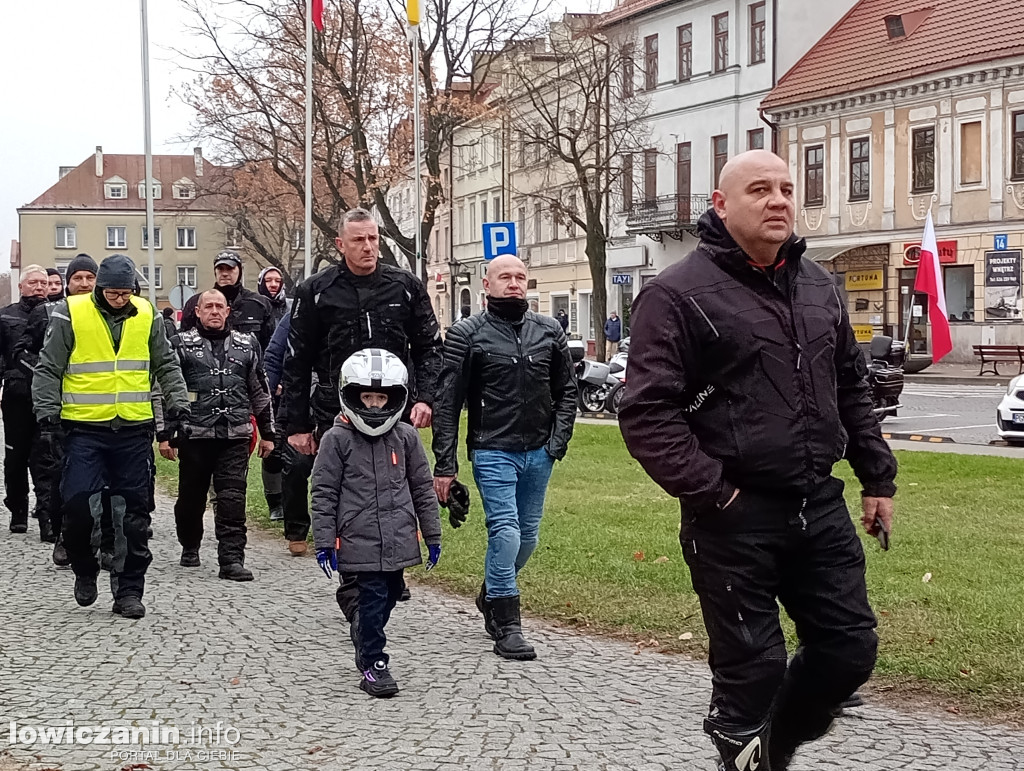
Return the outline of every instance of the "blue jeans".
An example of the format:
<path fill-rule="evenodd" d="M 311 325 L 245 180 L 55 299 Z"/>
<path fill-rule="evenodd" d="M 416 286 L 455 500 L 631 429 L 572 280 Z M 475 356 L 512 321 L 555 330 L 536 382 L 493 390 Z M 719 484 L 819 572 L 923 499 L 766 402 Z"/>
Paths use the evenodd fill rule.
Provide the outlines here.
<path fill-rule="evenodd" d="M 472 456 L 474 478 L 482 499 L 488 536 L 488 544 L 485 559 L 485 574 L 486 596 L 490 599 L 517 596 L 516 574 L 524 567 L 538 544 L 540 523 L 548 484 L 554 461 L 544 448 L 526 452 L 510 452 L 498 450 L 474 450 Z"/>

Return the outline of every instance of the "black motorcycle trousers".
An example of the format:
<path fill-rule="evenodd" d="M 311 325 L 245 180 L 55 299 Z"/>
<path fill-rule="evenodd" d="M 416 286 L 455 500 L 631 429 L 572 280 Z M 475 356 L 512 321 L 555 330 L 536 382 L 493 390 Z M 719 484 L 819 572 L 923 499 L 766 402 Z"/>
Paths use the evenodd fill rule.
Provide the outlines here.
<path fill-rule="evenodd" d="M 708 632 L 713 686 L 711 706 L 705 730 L 741 731 L 771 723 L 770 756 L 779 759 L 789 756 L 801 743 L 820 737 L 831 727 L 833 709 L 868 679 L 874 666 L 877 651 L 876 620 L 867 599 L 864 552 L 842 495 L 843 482 L 830 478 L 811 500 L 742 491 L 725 510 L 700 514 L 694 519 L 685 519 L 680 538 Z M 788 665 L 786 643 L 779 619 L 779 603 L 795 623 L 799 646 Z"/>
<path fill-rule="evenodd" d="M 27 524 L 29 501 L 29 477 L 30 473 L 38 501 L 49 480 L 45 476 L 44 470 L 33 456 L 32 450 L 39 432 L 30 397 L 5 393 L 0 404 L 4 426 L 5 449 L 4 468 L 5 504 L 12 513 L 12 524 Z"/>
<path fill-rule="evenodd" d="M 286 440 L 281 452 L 284 462 L 282 476 L 282 482 L 284 525 L 284 535 L 287 541 L 306 541 L 311 524 L 309 508 L 309 492 L 308 485 L 315 459 L 315 456 L 301 454 L 289 445 Z"/>
<path fill-rule="evenodd" d="M 244 564 L 244 551 L 246 543 L 246 482 L 248 469 L 250 440 L 246 439 L 188 439 L 179 449 L 179 471 L 178 494 L 174 509 L 177 537 L 183 549 L 199 549 L 204 533 L 203 519 L 211 482 L 216 496 L 214 511 L 215 534 L 218 542 L 218 561 L 221 566 L 233 563 Z"/>

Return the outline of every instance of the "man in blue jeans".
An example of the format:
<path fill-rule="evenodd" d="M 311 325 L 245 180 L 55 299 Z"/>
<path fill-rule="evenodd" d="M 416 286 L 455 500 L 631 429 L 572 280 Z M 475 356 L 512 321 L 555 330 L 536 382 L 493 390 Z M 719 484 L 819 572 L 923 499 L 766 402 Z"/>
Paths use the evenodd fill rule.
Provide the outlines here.
<path fill-rule="evenodd" d="M 525 265 L 513 256 L 502 256 L 491 262 L 483 285 L 487 294 L 487 309 L 450 327 L 444 345 L 444 366 L 434 406 L 433 438 L 435 489 L 440 501 L 445 503 L 458 472 L 457 449 L 460 414 L 464 403 L 469 406 L 467 444 L 473 464 L 473 474 L 483 502 L 488 536 L 484 583 L 477 601 L 497 655 L 514 660 L 533 660 L 537 653 L 522 635 L 519 590 L 515 579 L 536 548 L 547 486 L 554 461 L 564 457 L 572 433 L 576 412 L 577 385 L 564 331 L 555 319 L 530 312 L 526 298 L 527 276 Z"/>

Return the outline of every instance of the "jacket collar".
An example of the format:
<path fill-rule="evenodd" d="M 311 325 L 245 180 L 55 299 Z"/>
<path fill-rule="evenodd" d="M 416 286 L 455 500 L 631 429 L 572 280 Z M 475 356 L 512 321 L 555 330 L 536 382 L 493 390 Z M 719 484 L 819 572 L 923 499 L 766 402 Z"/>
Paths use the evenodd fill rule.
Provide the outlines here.
<path fill-rule="evenodd" d="M 735 241 L 714 209 L 710 209 L 699 219 L 698 226 L 699 248 L 707 254 L 714 263 L 735 277 L 748 280 L 752 274 L 750 258 Z M 787 269 L 795 273 L 799 268 L 806 246 L 806 240 L 794 234 L 779 248 L 779 254 L 784 257 Z"/>

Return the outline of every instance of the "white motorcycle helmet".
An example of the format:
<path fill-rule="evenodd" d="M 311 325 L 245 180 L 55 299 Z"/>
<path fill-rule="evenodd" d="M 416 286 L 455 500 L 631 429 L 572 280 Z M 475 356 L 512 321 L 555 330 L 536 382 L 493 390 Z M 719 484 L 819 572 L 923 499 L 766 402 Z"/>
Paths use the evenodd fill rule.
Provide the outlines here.
<path fill-rule="evenodd" d="M 360 350 L 349 357 L 342 365 L 339 380 L 339 391 L 342 413 L 358 431 L 369 436 L 379 436 L 389 431 L 400 420 L 408 399 L 408 374 L 406 366 L 397 356 L 385 350 L 373 348 Z M 362 400 L 362 395 L 367 392 L 384 393 L 388 398 L 384 407 L 368 407 Z"/>

